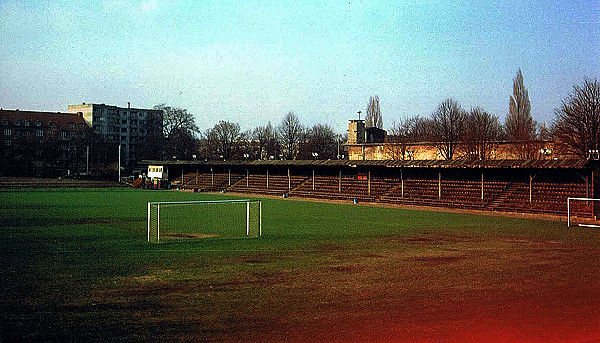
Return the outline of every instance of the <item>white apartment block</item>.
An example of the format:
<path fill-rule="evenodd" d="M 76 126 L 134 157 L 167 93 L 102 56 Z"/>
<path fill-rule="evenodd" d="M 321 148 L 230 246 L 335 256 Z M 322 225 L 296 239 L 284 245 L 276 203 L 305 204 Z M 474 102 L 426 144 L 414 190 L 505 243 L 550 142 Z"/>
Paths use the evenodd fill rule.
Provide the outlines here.
<path fill-rule="evenodd" d="M 123 166 L 132 168 L 139 159 L 140 145 L 144 143 L 144 139 L 153 134 L 161 135 L 162 129 L 162 120 L 163 114 L 162 110 L 131 108 L 130 103 L 125 107 L 121 107 L 103 104 L 82 103 L 75 105 L 68 105 L 68 113 L 79 113 L 92 129 L 94 133 L 101 135 L 108 143 L 115 144 L 115 146 L 121 145 L 121 162 Z"/>

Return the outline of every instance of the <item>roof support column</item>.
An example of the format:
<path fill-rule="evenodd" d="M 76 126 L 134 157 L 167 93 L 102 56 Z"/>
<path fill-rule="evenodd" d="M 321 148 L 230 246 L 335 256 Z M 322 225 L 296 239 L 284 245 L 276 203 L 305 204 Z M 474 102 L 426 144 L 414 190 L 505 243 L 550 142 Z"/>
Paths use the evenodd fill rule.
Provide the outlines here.
<path fill-rule="evenodd" d="M 195 182 L 197 186 L 198 184 L 199 172 L 199 168 L 197 168 L 196 177 L 196 182 Z"/>
<path fill-rule="evenodd" d="M 483 202 L 484 198 L 484 174 L 482 170 L 481 175 L 481 199 Z"/>
<path fill-rule="evenodd" d="M 529 178 L 529 201 L 531 204 L 532 200 L 532 195 L 533 177 L 531 172 L 530 171 Z"/>
<path fill-rule="evenodd" d="M 441 199 L 442 192 L 441 183 L 441 168 L 438 173 L 438 199 Z"/>
<path fill-rule="evenodd" d="M 229 167 L 228 172 L 228 185 L 231 186 L 231 171 Z"/>
<path fill-rule="evenodd" d="M 315 188 L 315 171 L 313 168 L 312 173 L 312 189 L 314 192 Z"/>
<path fill-rule="evenodd" d="M 592 198 L 596 198 L 595 189 L 595 172 L 593 171 L 590 172 L 591 176 L 591 196 Z M 597 220 L 596 215 L 596 209 L 595 202 L 592 202 L 592 218 L 594 218 L 594 220 Z"/>
<path fill-rule="evenodd" d="M 401 168 L 400 179 L 401 177 L 401 197 L 404 198 L 404 185 L 403 172 Z"/>
<path fill-rule="evenodd" d="M 246 187 L 249 187 L 249 171 L 250 170 L 246 169 Z"/>
<path fill-rule="evenodd" d="M 211 167 L 211 186 L 214 187 L 214 174 L 213 167 Z"/>
<path fill-rule="evenodd" d="M 589 198 L 590 198 L 589 185 L 589 177 L 586 173 L 585 181 L 586 187 L 586 197 Z"/>
<path fill-rule="evenodd" d="M 342 185 L 342 172 L 340 168 L 339 175 L 338 192 L 341 193 Z"/>
<path fill-rule="evenodd" d="M 288 166 L 288 191 L 291 191 L 291 178 L 290 169 Z"/>
<path fill-rule="evenodd" d="M 269 189 L 269 171 L 267 167 L 266 172 L 266 188 Z"/>
<path fill-rule="evenodd" d="M 369 168 L 367 171 L 367 182 L 368 194 L 370 197 L 371 193 L 371 172 Z"/>

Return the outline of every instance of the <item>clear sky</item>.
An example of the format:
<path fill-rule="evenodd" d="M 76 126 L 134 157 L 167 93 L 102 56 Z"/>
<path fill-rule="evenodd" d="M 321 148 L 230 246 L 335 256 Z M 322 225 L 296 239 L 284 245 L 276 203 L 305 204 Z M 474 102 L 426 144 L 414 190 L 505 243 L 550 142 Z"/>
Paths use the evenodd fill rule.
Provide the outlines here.
<path fill-rule="evenodd" d="M 429 116 L 444 99 L 451 97 L 467 109 L 478 105 L 504 120 L 512 91 L 512 80 L 520 67 L 531 99 L 532 114 L 538 122 L 551 122 L 554 110 L 571 90 L 573 85 L 582 83 L 585 77 L 600 78 L 600 0 L 504 1 L 308 1 L 102 0 L 90 1 L 0 0 L 0 107 L 7 109 L 66 111 L 67 105 L 84 102 L 126 106 L 129 100 L 134 107 L 151 107 L 159 103 L 185 108 L 196 115 L 199 127 L 204 130 L 223 120 L 240 123 L 244 130 L 271 122 L 276 126 L 287 112 L 294 111 L 305 125 L 320 123 L 330 124 L 337 133 L 346 132 L 348 119 L 355 119 L 359 110 L 365 112 L 369 96 L 379 95 L 385 129 L 395 120 L 416 115 Z"/>

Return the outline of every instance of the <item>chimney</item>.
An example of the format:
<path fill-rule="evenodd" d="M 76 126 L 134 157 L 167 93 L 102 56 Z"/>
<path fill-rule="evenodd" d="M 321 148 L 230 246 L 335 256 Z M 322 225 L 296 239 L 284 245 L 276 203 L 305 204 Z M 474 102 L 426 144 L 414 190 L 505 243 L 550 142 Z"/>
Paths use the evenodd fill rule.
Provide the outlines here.
<path fill-rule="evenodd" d="M 129 110 L 131 107 L 131 103 L 129 102 L 127 102 L 128 108 Z"/>

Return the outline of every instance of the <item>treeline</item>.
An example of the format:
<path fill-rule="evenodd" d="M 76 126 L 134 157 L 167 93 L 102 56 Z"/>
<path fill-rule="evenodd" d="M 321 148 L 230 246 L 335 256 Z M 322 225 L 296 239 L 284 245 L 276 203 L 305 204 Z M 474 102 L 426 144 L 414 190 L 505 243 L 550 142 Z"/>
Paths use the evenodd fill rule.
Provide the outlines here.
<path fill-rule="evenodd" d="M 232 160 L 238 160 L 251 159 L 255 160 L 284 159 L 329 159 L 344 158 L 346 154 L 344 148 L 345 137 L 334 132 L 330 125 L 322 124 L 317 124 L 310 126 L 303 125 L 297 115 L 292 112 L 287 113 L 279 124 L 275 126 L 270 122 L 263 126 L 259 126 L 251 130 L 242 131 L 239 124 L 226 121 L 220 121 L 211 128 L 201 132 L 194 122 L 193 115 L 184 109 L 174 108 L 161 104 L 153 108 L 163 110 L 164 116 L 162 151 L 163 158 L 170 159 Z"/>
<path fill-rule="evenodd" d="M 520 69 L 513 80 L 513 92 L 509 99 L 509 111 L 503 124 L 497 116 L 478 106 L 465 110 L 459 103 L 451 98 L 444 100 L 430 116 L 417 116 L 393 121 L 387 131 L 385 154 L 392 159 L 411 159 L 410 146 L 416 143 L 426 143 L 436 147 L 441 157 L 445 159 L 465 158 L 470 159 L 491 159 L 494 146 L 499 142 L 510 142 L 515 158 L 524 159 L 539 158 L 545 141 L 554 141 L 555 153 L 561 155 L 567 154 L 587 158 L 593 153 L 598 154 L 600 142 L 600 86 L 597 80 L 585 79 L 583 85 L 575 85 L 572 92 L 562 102 L 561 106 L 555 110 L 555 118 L 550 125 L 537 123 L 532 116 L 528 91 L 524 84 L 523 74 Z M 221 120 L 211 128 L 201 132 L 196 125 L 193 116 L 186 109 L 173 108 L 162 104 L 154 107 L 164 111 L 163 137 L 154 140 L 160 142 L 162 158 L 171 159 L 240 160 L 247 159 L 259 160 L 278 159 L 329 159 L 344 158 L 348 155 L 343 144 L 347 137 L 335 133 L 330 125 L 320 124 L 306 127 L 292 111 L 286 114 L 278 125 L 268 124 L 243 132 L 239 124 Z M 382 128 L 383 123 L 379 106 L 379 96 L 369 98 L 367 105 L 366 125 Z"/>
<path fill-rule="evenodd" d="M 516 158 L 525 159 L 536 158 L 539 154 L 539 142 L 550 138 L 545 124 L 538 125 L 532 116 L 528 92 L 524 85 L 522 73 L 520 69 L 513 81 L 513 94 L 510 98 L 509 111 L 503 126 L 497 115 L 491 114 L 481 107 L 475 107 L 468 110 L 463 109 L 459 103 L 452 99 L 445 99 L 429 117 L 418 116 L 394 122 L 389 131 L 388 140 L 391 144 L 387 147 L 388 153 L 395 159 L 410 159 L 407 149 L 411 143 L 427 142 L 436 146 L 441 156 L 445 159 L 465 158 L 470 159 L 488 159 L 492 157 L 494 144 L 500 141 L 507 141 L 515 143 L 513 153 Z"/>
<path fill-rule="evenodd" d="M 445 159 L 465 158 L 470 159 L 491 159 L 494 147 L 499 142 L 510 142 L 513 156 L 520 159 L 536 159 L 546 153 L 541 149 L 546 141 L 554 141 L 557 155 L 572 155 L 587 159 L 592 154 L 598 154 L 600 139 L 600 86 L 596 80 L 585 80 L 583 84 L 574 86 L 573 92 L 566 97 L 559 108 L 555 109 L 555 117 L 550 125 L 537 123 L 532 117 L 528 91 L 525 87 L 521 69 L 513 80 L 513 93 L 509 100 L 509 111 L 503 125 L 497 116 L 489 113 L 478 106 L 465 111 L 454 99 L 445 99 L 429 117 L 417 116 L 393 122 L 388 132 L 386 152 L 392 159 L 411 159 L 410 148 L 412 144 L 426 142 L 436 147 L 440 155 Z"/>

